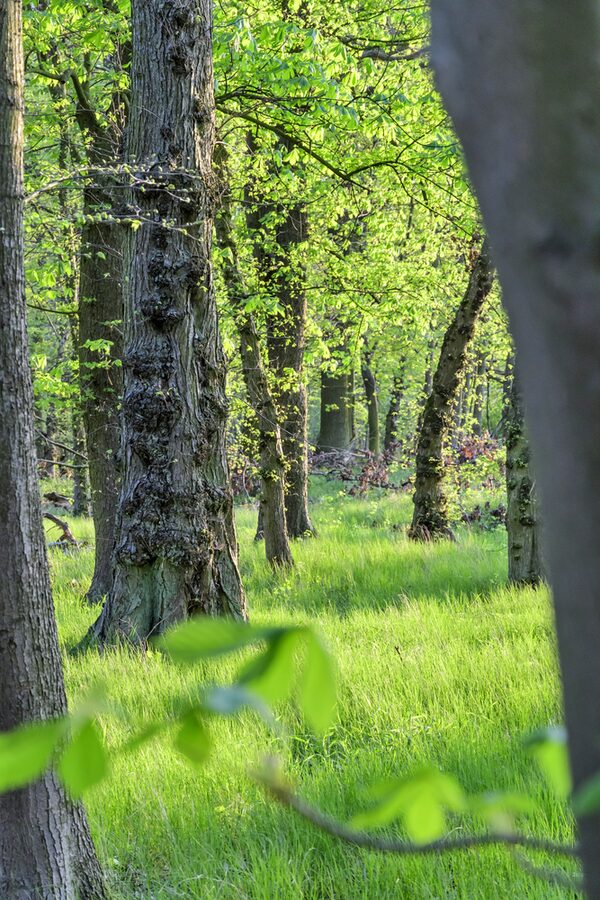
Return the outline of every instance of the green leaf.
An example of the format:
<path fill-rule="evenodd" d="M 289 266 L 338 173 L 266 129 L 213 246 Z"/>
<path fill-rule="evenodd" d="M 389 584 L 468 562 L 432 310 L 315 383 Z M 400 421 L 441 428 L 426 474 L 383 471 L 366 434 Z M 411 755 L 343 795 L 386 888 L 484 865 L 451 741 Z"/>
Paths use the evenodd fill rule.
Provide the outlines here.
<path fill-rule="evenodd" d="M 537 730 L 526 739 L 525 744 L 528 751 L 535 759 L 550 786 L 558 798 L 565 800 L 569 795 L 572 788 L 568 757 L 566 733 L 564 729 L 556 726 L 549 727 Z"/>
<path fill-rule="evenodd" d="M 181 720 L 181 726 L 174 740 L 174 745 L 177 750 L 195 764 L 202 764 L 210 754 L 210 737 L 203 716 L 199 710 L 191 710 Z"/>
<path fill-rule="evenodd" d="M 573 809 L 576 815 L 585 816 L 596 813 L 600 810 L 600 773 L 586 781 L 575 793 L 572 803 Z"/>
<path fill-rule="evenodd" d="M 234 715 L 245 709 L 249 708 L 259 713 L 267 722 L 271 723 L 273 718 L 269 709 L 258 696 L 239 685 L 233 685 L 229 687 L 215 686 L 206 693 L 203 704 L 204 708 L 211 712 L 221 715 Z"/>
<path fill-rule="evenodd" d="M 272 705 L 286 698 L 290 693 L 294 679 L 294 659 L 300 633 L 296 630 L 281 632 L 272 639 L 264 652 L 250 660 L 242 669 L 238 676 L 238 682 L 260 697 L 266 702 Z"/>
<path fill-rule="evenodd" d="M 299 687 L 299 704 L 302 712 L 312 730 L 317 734 L 324 734 L 332 724 L 335 718 L 336 700 L 336 691 L 335 674 L 331 658 L 318 635 L 308 629 L 303 632 L 305 640 L 306 656 Z"/>
<path fill-rule="evenodd" d="M 228 619 L 205 617 L 197 617 L 171 630 L 157 641 L 158 646 L 165 651 L 177 662 L 191 664 L 207 658 L 220 656 L 242 648 L 250 644 L 273 637 L 283 629 L 275 628 L 258 628 Z"/>
<path fill-rule="evenodd" d="M 462 788 L 454 778 L 434 768 L 425 768 L 400 780 L 391 782 L 379 787 L 380 801 L 371 808 L 356 815 L 352 821 L 353 827 L 366 828 L 385 826 L 400 817 L 410 837 L 418 843 L 428 843 L 441 837 L 446 831 L 446 811 L 463 812 L 468 807 Z"/>
<path fill-rule="evenodd" d="M 89 720 L 74 734 L 71 741 L 62 755 L 58 765 L 58 772 L 62 781 L 72 797 L 77 799 L 89 788 L 103 780 L 109 772 L 109 761 L 100 730 L 94 721 Z"/>
<path fill-rule="evenodd" d="M 533 799 L 523 794 L 515 792 L 487 792 L 484 794 L 470 797 L 468 803 L 471 812 L 485 821 L 492 830 L 504 834 L 509 833 L 514 830 L 516 816 L 525 813 L 531 813 L 535 811 L 536 805 Z"/>
<path fill-rule="evenodd" d="M 0 734 L 0 793 L 15 789 L 37 779 L 48 768 L 53 752 L 67 729 L 67 719 L 57 719 L 23 726 L 12 731 Z"/>

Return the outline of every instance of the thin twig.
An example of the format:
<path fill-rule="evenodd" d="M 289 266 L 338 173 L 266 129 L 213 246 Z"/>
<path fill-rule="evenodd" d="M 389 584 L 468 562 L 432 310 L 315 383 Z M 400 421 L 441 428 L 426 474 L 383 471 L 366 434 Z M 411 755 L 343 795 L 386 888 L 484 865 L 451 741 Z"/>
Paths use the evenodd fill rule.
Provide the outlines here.
<path fill-rule="evenodd" d="M 476 847 L 498 845 L 525 847 L 532 850 L 572 857 L 576 857 L 578 853 L 578 846 L 559 844 L 549 840 L 517 834 L 494 834 L 470 835 L 459 838 L 445 838 L 424 844 L 418 844 L 403 840 L 382 838 L 366 832 L 354 830 L 310 805 L 284 785 L 276 783 L 262 773 L 255 776 L 270 793 L 281 803 L 295 810 L 300 816 L 327 833 L 353 845 L 380 852 L 402 855 L 419 855 L 464 850 Z"/>

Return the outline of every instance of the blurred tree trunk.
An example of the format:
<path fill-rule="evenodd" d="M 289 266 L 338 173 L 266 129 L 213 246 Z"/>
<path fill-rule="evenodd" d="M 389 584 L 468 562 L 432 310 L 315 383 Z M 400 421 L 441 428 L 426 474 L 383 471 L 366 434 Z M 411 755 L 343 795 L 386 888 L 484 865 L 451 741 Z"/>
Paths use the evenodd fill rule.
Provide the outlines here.
<path fill-rule="evenodd" d="M 140 218 L 139 227 L 129 231 L 126 243 L 124 388 L 122 457 L 123 474 L 116 532 L 114 580 L 103 613 L 90 634 L 104 642 L 120 637 L 141 643 L 194 612 L 246 617 L 246 606 L 237 564 L 237 546 L 225 448 L 225 362 L 219 334 L 211 264 L 214 119 L 212 56 L 212 11 L 209 0 L 176 4 L 166 0 L 135 0 L 132 7 L 133 60 L 127 155 L 136 171 L 129 202 Z"/>
<path fill-rule="evenodd" d="M 440 86 L 459 133 L 490 238 L 514 337 L 544 515 L 543 537 L 554 602 L 569 746 L 575 791 L 600 771 L 600 613 L 598 536 L 600 532 L 600 333 L 600 268 L 598 264 L 598 213 L 600 190 L 600 120 L 596 90 L 600 79 L 600 8 L 596 0 L 581 0 L 572 16 L 564 3 L 542 4 L 529 0 L 433 0 L 433 56 Z M 587 897 L 600 898 L 600 809 L 577 819 Z"/>
<path fill-rule="evenodd" d="M 0 727 L 1 733 L 29 722 L 63 716 L 67 707 L 46 556 L 37 476 L 33 416 L 33 394 L 27 347 L 23 238 L 23 63 L 21 25 L 22 4 L 16 0 L 0 0 L 0 414 L 2 425 L 0 432 L 0 526 L 3 538 L 0 547 Z M 7 900 L 23 900 L 30 897 L 62 900 L 104 897 L 102 879 L 83 808 L 69 801 L 52 771 L 31 785 L 0 796 L 0 894 Z"/>
<path fill-rule="evenodd" d="M 508 575 L 510 583 L 538 585 L 543 578 L 543 566 L 541 552 L 541 528 L 539 506 L 537 499 L 535 481 L 531 466 L 530 452 L 521 394 L 515 368 L 505 420 L 507 511 L 506 521 L 508 540 Z"/>
<path fill-rule="evenodd" d="M 414 510 L 409 536 L 412 540 L 428 540 L 452 536 L 448 520 L 447 503 L 442 484 L 443 478 L 443 443 L 449 424 L 459 385 L 467 348 L 472 338 L 479 313 L 493 283 L 493 271 L 488 245 L 485 241 L 473 264 L 466 292 L 445 335 L 437 367 L 433 379 L 431 392 L 426 403 L 417 445 L 415 491 L 413 498 Z"/>

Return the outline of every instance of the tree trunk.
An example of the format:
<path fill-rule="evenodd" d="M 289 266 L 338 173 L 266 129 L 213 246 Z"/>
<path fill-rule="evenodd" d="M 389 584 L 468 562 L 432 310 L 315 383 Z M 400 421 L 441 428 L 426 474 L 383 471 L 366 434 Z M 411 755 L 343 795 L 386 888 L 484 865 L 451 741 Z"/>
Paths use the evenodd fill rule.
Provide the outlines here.
<path fill-rule="evenodd" d="M 354 428 L 354 374 L 352 369 L 350 372 L 341 373 L 322 371 L 321 376 L 321 393 L 320 430 L 317 445 L 319 451 L 326 452 L 330 450 L 349 450 L 354 442 L 355 433 Z"/>
<path fill-rule="evenodd" d="M 32 721 L 62 716 L 67 710 L 42 527 L 42 515 L 36 471 L 32 387 L 27 348 L 23 244 L 23 68 L 21 29 L 21 1 L 0 0 L 0 414 L 2 425 L 0 432 L 0 528 L 3 536 L 0 553 L 0 732 Z M 0 894 L 5 900 L 103 898 L 103 885 L 83 808 L 71 804 L 51 771 L 35 783 L 0 796 Z"/>
<path fill-rule="evenodd" d="M 286 462 L 286 518 L 288 533 L 292 539 L 316 534 L 308 512 L 308 407 L 304 371 L 304 361 L 307 302 L 304 288 L 305 270 L 300 258 L 300 248 L 307 238 L 307 214 L 302 201 L 287 206 L 256 196 L 256 187 L 250 184 L 247 188 L 246 220 L 253 236 L 254 255 L 259 265 L 260 275 L 267 290 L 277 300 L 280 313 L 267 316 L 267 346 L 269 365 L 276 378 L 275 397 L 279 414 L 283 450 Z M 255 142 L 251 134 L 247 139 L 249 152 L 256 152 Z M 281 138 L 281 147 L 288 152 L 292 147 L 285 138 Z M 265 229 L 264 218 L 268 216 L 274 224 Z"/>
<path fill-rule="evenodd" d="M 226 194 L 216 221 L 216 233 L 218 242 L 223 254 L 223 276 L 229 299 L 232 306 L 239 336 L 243 375 L 250 404 L 256 416 L 259 438 L 260 468 L 262 492 L 259 515 L 260 535 L 264 538 L 267 561 L 275 567 L 289 567 L 294 564 L 288 538 L 285 502 L 285 464 L 277 411 L 270 387 L 264 363 L 260 339 L 252 314 L 246 311 L 247 297 L 235 243 L 229 198 Z M 224 161 L 221 165 L 221 175 L 225 176 Z"/>
<path fill-rule="evenodd" d="M 479 354 L 477 361 L 475 377 L 476 378 L 473 411 L 473 434 L 476 436 L 481 436 L 483 431 L 483 418 L 487 365 L 487 357 L 483 354 Z"/>
<path fill-rule="evenodd" d="M 123 301 L 122 295 L 123 225 L 99 220 L 95 222 L 88 221 L 83 227 L 80 266 L 79 339 L 79 356 L 83 419 L 86 433 L 91 497 L 95 534 L 95 557 L 93 577 L 86 598 L 92 603 L 100 602 L 109 591 L 112 581 L 112 556 L 120 479 L 119 458 L 120 426 L 120 404 L 123 384 L 121 364 L 123 349 L 122 333 Z M 84 192 L 84 215 L 92 218 L 112 204 L 109 184 L 104 191 L 99 183 Z M 90 347 L 90 341 L 107 341 L 111 348 L 100 353 Z M 103 164 L 107 165 L 111 158 L 103 158 Z"/>
<path fill-rule="evenodd" d="M 87 442 L 90 489 L 95 535 L 95 551 L 94 570 L 87 598 L 90 603 L 97 603 L 107 595 L 112 583 L 112 556 L 120 479 L 119 455 L 120 437 L 120 408 L 123 386 L 121 363 L 123 350 L 123 288 L 122 284 L 124 228 L 115 218 L 122 206 L 122 192 L 115 190 L 118 177 L 105 171 L 122 161 L 121 119 L 123 112 L 123 100 L 119 87 L 114 91 L 108 115 L 99 117 L 94 110 L 88 84 L 71 73 L 76 96 L 75 119 L 83 135 L 88 164 L 93 168 L 91 183 L 83 190 L 83 221 L 79 255 L 78 318 L 79 332 L 76 342 L 78 350 L 83 423 Z M 122 48 L 123 59 L 128 59 L 129 51 Z M 50 91 L 53 97 L 58 88 L 51 85 Z"/>
<path fill-rule="evenodd" d="M 269 360 L 281 386 L 278 392 L 278 405 L 281 411 L 282 445 L 287 464 L 286 481 L 286 517 L 288 532 L 293 539 L 316 534 L 308 510 L 308 404 L 306 387 L 304 381 L 304 359 L 307 304 L 304 283 L 305 271 L 295 256 L 299 246 L 307 240 L 307 215 L 303 206 L 299 204 L 286 210 L 283 222 L 277 226 L 276 239 L 279 251 L 275 274 L 275 281 L 279 303 L 283 312 L 282 316 L 270 316 L 268 323 L 267 339 Z"/>
<path fill-rule="evenodd" d="M 388 409 L 386 414 L 384 438 L 384 451 L 387 456 L 392 455 L 399 445 L 398 432 L 398 421 L 404 390 L 404 365 L 402 364 L 400 369 L 400 373 L 394 376 L 393 384 Z"/>
<path fill-rule="evenodd" d="M 71 416 L 73 439 L 73 449 L 77 452 L 73 456 L 73 462 L 75 466 L 72 471 L 73 487 L 73 515 L 77 517 L 89 515 L 89 506 L 87 484 L 87 469 L 82 466 L 82 458 L 85 454 L 85 439 L 80 410 L 77 399 L 73 407 Z"/>
<path fill-rule="evenodd" d="M 455 0 L 451 3 L 435 0 L 433 7 L 433 48 L 440 84 L 459 133 L 493 247 L 515 343 L 544 513 L 543 539 L 555 606 L 567 728 L 575 789 L 600 772 L 600 614 L 598 537 L 600 530 L 600 330 L 598 239 L 600 121 L 596 91 L 600 78 L 600 8 L 595 0 L 581 0 L 574 14 L 565 15 L 565 3 L 542 4 L 528 0 Z M 586 891 L 589 898 L 600 899 L 600 810 L 578 819 Z"/>
<path fill-rule="evenodd" d="M 135 0 L 132 9 L 132 92 L 127 153 L 137 176 L 129 199 L 140 226 L 130 230 L 126 243 L 124 390 L 122 454 L 123 472 L 115 546 L 115 576 L 107 602 L 92 633 L 103 642 L 119 637 L 140 643 L 194 612 L 246 617 L 246 607 L 237 564 L 237 546 L 225 448 L 225 364 L 218 327 L 211 263 L 212 214 L 215 200 L 212 167 L 214 116 L 210 1 Z"/>
<path fill-rule="evenodd" d="M 531 468 L 529 441 L 527 435 L 522 400 L 515 369 L 505 421 L 507 512 L 506 521 L 508 540 L 508 575 L 510 583 L 538 585 L 543 577 L 540 535 L 540 521 L 535 482 Z"/>
<path fill-rule="evenodd" d="M 377 386 L 375 377 L 370 365 L 370 359 L 366 355 L 361 370 L 367 403 L 368 425 L 368 450 L 376 456 L 379 456 L 380 450 L 379 417 L 379 408 Z"/>
<path fill-rule="evenodd" d="M 466 351 L 473 334 L 478 315 L 493 283 L 493 270 L 486 241 L 474 263 L 466 292 L 446 333 L 432 384 L 432 389 L 425 406 L 416 452 L 416 474 L 413 517 L 408 536 L 414 540 L 427 540 L 452 536 L 448 522 L 447 503 L 442 484 L 443 476 L 443 443 L 449 424 L 464 364 Z"/>

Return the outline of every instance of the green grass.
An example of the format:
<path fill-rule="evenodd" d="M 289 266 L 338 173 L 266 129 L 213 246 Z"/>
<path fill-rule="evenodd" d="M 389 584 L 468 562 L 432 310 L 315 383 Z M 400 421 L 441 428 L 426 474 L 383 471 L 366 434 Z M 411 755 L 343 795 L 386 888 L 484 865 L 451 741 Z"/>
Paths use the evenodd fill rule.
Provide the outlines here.
<path fill-rule="evenodd" d="M 278 711 L 294 736 L 285 748 L 251 715 L 213 722 L 213 757 L 197 771 L 174 752 L 166 738 L 116 762 L 113 777 L 88 793 L 86 802 L 99 853 L 108 872 L 112 898 L 338 898 L 344 900 L 363 898 L 551 898 L 575 895 L 525 875 L 505 849 L 493 848 L 428 858 L 398 858 L 350 848 L 321 833 L 266 798 L 248 776 L 248 769 L 266 752 L 279 752 L 303 795 L 343 820 L 368 803 L 368 784 L 431 762 L 457 775 L 468 790 L 509 789 L 527 792 L 539 800 L 540 812 L 520 822 L 524 830 L 558 840 L 572 840 L 570 814 L 551 798 L 540 776 L 522 749 L 521 735 L 561 717 L 551 613 L 547 592 L 505 588 L 505 540 L 502 530 L 489 534 L 459 532 L 458 543 L 416 547 L 405 540 L 411 500 L 404 494 L 359 500 L 320 485 L 312 510 L 320 537 L 295 544 L 296 570 L 288 576 L 273 576 L 264 562 L 262 546 L 252 543 L 256 512 L 243 506 L 237 512 L 242 568 L 253 622 L 313 622 L 322 630 L 337 661 L 341 681 L 339 722 L 324 741 L 312 737 L 291 706 Z M 240 658 L 181 671 L 156 653 L 113 652 L 65 658 L 67 683 L 73 700 L 97 680 L 104 680 L 127 715 L 105 719 L 108 741 L 122 741 L 144 719 L 162 715 L 199 682 L 225 681 L 235 673 Z M 92 549 L 73 554 L 50 553 L 62 645 L 73 646 L 96 614 L 81 602 L 91 573 Z M 74 522 L 74 533 L 91 541 L 90 522 Z M 455 834 L 464 833 L 473 823 L 455 822 Z"/>

